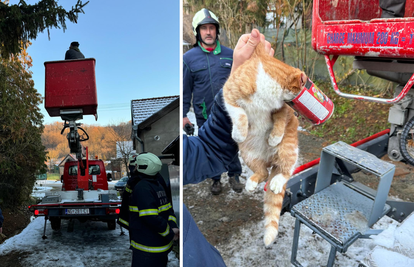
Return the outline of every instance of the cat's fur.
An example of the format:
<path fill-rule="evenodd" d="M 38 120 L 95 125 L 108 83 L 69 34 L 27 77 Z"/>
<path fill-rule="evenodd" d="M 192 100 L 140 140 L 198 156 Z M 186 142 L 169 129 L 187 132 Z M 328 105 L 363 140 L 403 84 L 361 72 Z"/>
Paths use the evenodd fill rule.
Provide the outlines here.
<path fill-rule="evenodd" d="M 248 166 L 254 173 L 246 182 L 246 190 L 252 192 L 259 184 L 268 178 L 267 189 L 264 200 L 265 228 L 264 242 L 267 247 L 277 238 L 280 214 L 286 187 L 286 183 L 293 173 L 298 157 L 298 140 L 297 135 L 298 121 L 293 110 L 284 102 L 291 100 L 299 93 L 306 83 L 307 76 L 298 69 L 292 67 L 266 54 L 264 46 L 259 44 L 251 58 L 233 72 L 224 86 L 223 93 L 226 108 L 233 122 L 232 138 L 238 143 L 240 152 L 243 159 Z"/>

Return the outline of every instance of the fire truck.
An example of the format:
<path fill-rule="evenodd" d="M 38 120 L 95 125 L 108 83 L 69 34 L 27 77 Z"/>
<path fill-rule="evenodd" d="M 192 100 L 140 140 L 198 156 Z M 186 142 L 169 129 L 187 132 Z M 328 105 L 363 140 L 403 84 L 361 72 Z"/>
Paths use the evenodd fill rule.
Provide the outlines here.
<path fill-rule="evenodd" d="M 77 162 L 66 162 L 64 168 L 62 191 L 48 192 L 39 204 L 29 206 L 29 210 L 33 212 L 35 217 L 44 216 L 45 220 L 43 238 L 46 238 L 46 232 L 47 220 L 50 220 L 52 229 L 57 230 L 61 228 L 61 219 L 72 220 L 77 219 L 82 222 L 89 220 L 97 220 L 107 222 L 109 230 L 114 230 L 116 226 L 116 220 L 120 211 L 121 202 L 118 198 L 116 190 L 108 190 L 107 178 L 104 164 L 102 160 L 90 160 L 87 147 L 83 147 L 81 143 L 89 139 L 88 135 L 78 122 L 85 115 L 94 115 L 97 120 L 97 97 L 95 75 L 95 58 L 81 59 L 45 62 L 45 107 L 48 113 L 52 117 L 60 116 L 65 122 L 61 133 L 68 129 L 67 137 L 70 153 L 76 154 Z M 68 225 L 73 227 L 73 222 Z"/>

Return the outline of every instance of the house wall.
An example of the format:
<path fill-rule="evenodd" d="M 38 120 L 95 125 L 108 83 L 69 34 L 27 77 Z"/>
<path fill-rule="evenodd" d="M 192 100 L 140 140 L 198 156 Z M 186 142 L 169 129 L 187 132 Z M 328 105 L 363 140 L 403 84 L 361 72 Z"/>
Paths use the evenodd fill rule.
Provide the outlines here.
<path fill-rule="evenodd" d="M 138 136 L 144 143 L 144 147 L 145 151 L 153 153 L 158 156 L 162 155 L 161 153 L 167 145 L 168 146 L 179 134 L 179 108 L 177 107 L 169 113 L 151 125 L 150 129 L 139 130 Z M 141 145 L 137 140 L 134 140 L 136 150 L 138 153 L 142 152 Z"/>

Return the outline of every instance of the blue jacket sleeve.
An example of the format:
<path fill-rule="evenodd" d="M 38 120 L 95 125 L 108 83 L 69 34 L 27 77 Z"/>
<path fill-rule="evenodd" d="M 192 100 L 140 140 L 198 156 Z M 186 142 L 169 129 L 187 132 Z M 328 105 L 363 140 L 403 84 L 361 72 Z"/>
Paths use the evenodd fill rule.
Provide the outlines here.
<path fill-rule="evenodd" d="M 185 205 L 183 205 L 183 266 L 202 267 L 224 267 L 226 266 L 220 254 L 215 247 L 208 243 L 208 242 L 202 234 L 191 216 Z"/>
<path fill-rule="evenodd" d="M 1 209 L 0 210 L 0 227 L 1 229 L 4 219 L 4 217 L 3 217 Z"/>
<path fill-rule="evenodd" d="M 183 184 L 198 183 L 206 179 L 219 175 L 227 170 L 229 164 L 232 162 L 233 158 L 238 156 L 238 148 L 237 143 L 231 138 L 232 122 L 224 106 L 222 90 L 216 95 L 212 108 L 211 113 L 207 120 L 199 130 L 197 137 L 183 135 Z"/>

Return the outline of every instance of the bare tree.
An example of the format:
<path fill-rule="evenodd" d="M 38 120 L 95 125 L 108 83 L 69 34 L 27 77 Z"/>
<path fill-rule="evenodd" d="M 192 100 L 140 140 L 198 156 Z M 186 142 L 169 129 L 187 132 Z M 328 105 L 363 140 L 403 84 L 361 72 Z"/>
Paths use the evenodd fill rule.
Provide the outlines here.
<path fill-rule="evenodd" d="M 195 43 L 195 38 L 192 27 L 192 19 L 194 15 L 193 13 L 189 14 L 190 15 L 184 14 L 183 17 L 183 38 L 184 40 L 193 44 Z"/>
<path fill-rule="evenodd" d="M 186 10 L 190 10 L 189 14 L 192 16 L 202 8 L 207 8 L 209 9 L 218 16 L 220 24 L 221 32 L 225 34 L 226 40 L 222 43 L 230 48 L 234 48 L 240 36 L 245 33 L 250 32 L 253 26 L 265 26 L 266 22 L 266 12 L 268 0 L 190 0 L 186 0 Z"/>
<path fill-rule="evenodd" d="M 117 145 L 116 146 L 117 153 L 117 157 L 121 159 L 127 171 L 129 177 L 129 172 L 128 165 L 129 157 L 133 151 L 132 139 L 131 135 L 132 131 L 131 121 L 126 123 L 121 123 L 118 125 L 110 125 L 113 130 L 111 138 L 111 142 L 112 142 Z"/>

